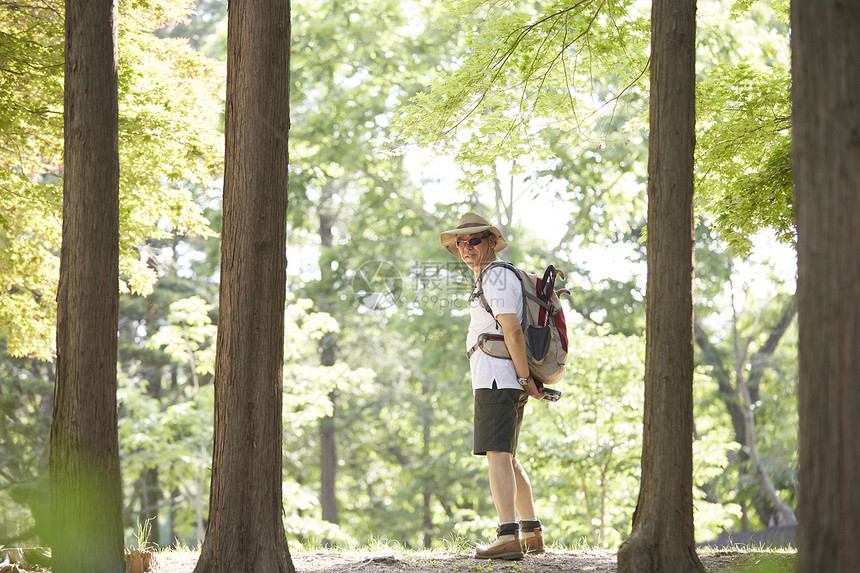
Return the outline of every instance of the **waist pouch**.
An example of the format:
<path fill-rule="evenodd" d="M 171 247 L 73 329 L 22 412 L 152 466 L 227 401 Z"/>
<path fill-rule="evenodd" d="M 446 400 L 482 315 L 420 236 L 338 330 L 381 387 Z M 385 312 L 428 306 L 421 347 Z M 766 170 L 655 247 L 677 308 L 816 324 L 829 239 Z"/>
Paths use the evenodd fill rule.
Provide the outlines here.
<path fill-rule="evenodd" d="M 471 358 L 475 351 L 480 350 L 491 357 L 507 359 L 511 358 L 509 351 L 505 343 L 503 335 L 499 334 L 483 333 L 478 336 L 476 344 L 466 352 L 467 358 Z"/>

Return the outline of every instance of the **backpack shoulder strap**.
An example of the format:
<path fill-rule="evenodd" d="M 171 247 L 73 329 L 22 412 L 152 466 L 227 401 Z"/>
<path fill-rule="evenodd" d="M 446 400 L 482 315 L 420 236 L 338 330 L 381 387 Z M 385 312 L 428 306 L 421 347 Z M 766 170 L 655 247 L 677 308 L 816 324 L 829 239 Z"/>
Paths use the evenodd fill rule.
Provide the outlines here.
<path fill-rule="evenodd" d="M 469 298 L 470 303 L 476 298 L 478 298 L 481 305 L 489 314 L 495 318 L 495 316 L 484 294 L 484 291 L 482 283 L 484 274 L 492 268 L 506 268 L 514 273 L 521 282 L 521 280 L 513 264 L 509 262 L 500 260 L 496 260 L 488 264 L 481 272 L 476 279 L 475 286 Z"/>

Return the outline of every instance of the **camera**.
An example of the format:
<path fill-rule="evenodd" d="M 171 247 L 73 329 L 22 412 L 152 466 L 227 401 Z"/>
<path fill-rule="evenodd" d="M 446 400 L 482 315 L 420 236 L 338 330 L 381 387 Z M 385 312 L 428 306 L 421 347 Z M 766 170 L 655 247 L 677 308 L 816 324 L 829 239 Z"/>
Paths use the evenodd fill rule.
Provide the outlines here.
<path fill-rule="evenodd" d="M 557 402 L 560 398 L 562 394 L 562 391 L 546 388 L 544 388 L 544 395 L 542 399 L 549 402 Z"/>

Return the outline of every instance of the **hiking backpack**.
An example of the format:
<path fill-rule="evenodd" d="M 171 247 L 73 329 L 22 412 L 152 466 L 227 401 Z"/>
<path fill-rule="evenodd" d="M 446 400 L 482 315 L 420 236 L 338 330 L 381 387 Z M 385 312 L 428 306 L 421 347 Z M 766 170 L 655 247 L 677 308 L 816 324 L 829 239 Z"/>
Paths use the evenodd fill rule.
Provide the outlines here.
<path fill-rule="evenodd" d="M 530 374 L 539 384 L 556 384 L 564 374 L 566 357 L 568 352 L 568 341 L 565 318 L 558 296 L 559 292 L 566 294 L 567 290 L 555 291 L 555 282 L 557 275 L 564 279 L 564 274 L 550 265 L 541 277 L 517 268 L 510 263 L 503 261 L 495 261 L 486 266 L 476 279 L 476 284 L 469 299 L 469 303 L 478 298 L 481 305 L 491 316 L 495 316 L 484 294 L 482 282 L 484 273 L 492 268 L 501 267 L 512 271 L 521 284 L 523 307 L 522 320 L 521 324 L 525 340 Z M 492 357 L 511 359 L 502 334 L 483 333 L 478 336 L 478 341 L 467 353 L 468 358 L 479 349 Z"/>

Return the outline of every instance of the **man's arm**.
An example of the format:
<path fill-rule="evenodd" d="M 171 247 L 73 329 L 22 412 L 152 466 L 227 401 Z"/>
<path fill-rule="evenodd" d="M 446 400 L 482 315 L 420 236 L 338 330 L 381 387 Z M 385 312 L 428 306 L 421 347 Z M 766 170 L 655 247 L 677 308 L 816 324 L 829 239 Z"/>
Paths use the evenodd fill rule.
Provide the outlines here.
<path fill-rule="evenodd" d="M 529 382 L 524 389 L 529 396 L 539 399 L 543 397 L 543 391 L 539 390 L 533 378 L 530 376 L 529 371 L 524 334 L 517 315 L 513 313 L 508 313 L 504 314 L 500 314 L 495 317 L 502 329 L 506 345 L 511 356 L 518 378 L 528 378 Z"/>

